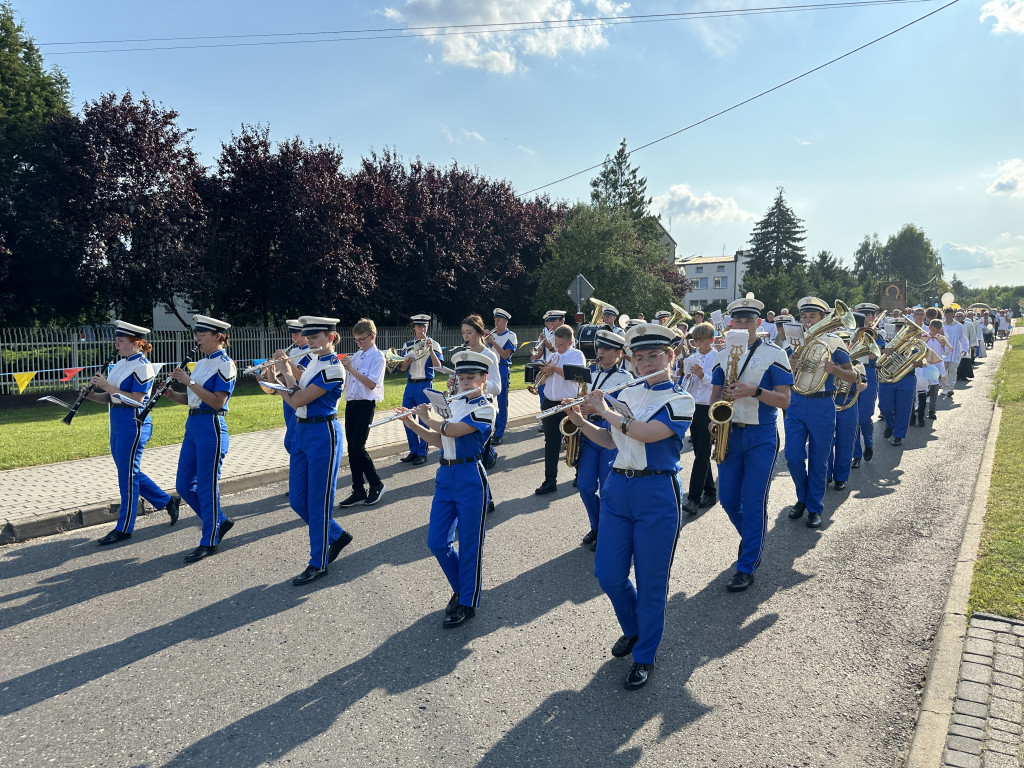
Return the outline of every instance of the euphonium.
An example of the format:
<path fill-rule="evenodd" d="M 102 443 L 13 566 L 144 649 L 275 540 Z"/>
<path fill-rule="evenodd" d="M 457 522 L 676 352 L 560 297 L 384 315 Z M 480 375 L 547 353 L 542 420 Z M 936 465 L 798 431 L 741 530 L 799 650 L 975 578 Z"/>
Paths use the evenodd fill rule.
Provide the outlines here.
<path fill-rule="evenodd" d="M 863 358 L 874 354 L 876 358 L 882 353 L 875 340 L 877 333 L 872 326 L 858 329 L 850 348 L 849 353 L 851 360 L 855 365 Z M 851 383 L 836 377 L 836 388 L 833 394 L 833 398 L 837 412 L 842 412 L 849 409 L 857 402 L 860 392 L 855 383 Z M 847 402 L 840 404 L 850 393 L 852 388 L 853 395 Z"/>
<path fill-rule="evenodd" d="M 742 349 L 738 347 L 731 347 L 725 371 L 725 378 L 722 399 L 712 404 L 709 408 L 709 420 L 714 426 L 713 438 L 714 442 L 714 460 L 720 464 L 725 460 L 728 452 L 731 423 L 734 411 L 733 403 L 727 394 L 728 387 L 738 379 L 739 360 L 743 353 Z"/>
<path fill-rule="evenodd" d="M 607 303 L 592 297 L 588 299 L 595 306 L 594 311 L 590 320 L 590 325 L 600 325 L 602 322 L 602 317 L 605 307 L 609 306 Z"/>
<path fill-rule="evenodd" d="M 825 370 L 825 362 L 832 357 L 833 348 L 820 337 L 844 327 L 853 330 L 855 326 L 855 318 L 847 306 L 841 300 L 836 300 L 834 309 L 820 321 L 806 330 L 803 343 L 793 352 L 792 359 L 800 361 L 800 369 L 796 374 L 792 390 L 800 395 L 809 395 L 820 391 L 824 388 L 828 374 Z"/>
<path fill-rule="evenodd" d="M 904 325 L 887 345 L 886 354 L 880 356 L 876 362 L 877 378 L 880 383 L 894 383 L 900 380 L 914 369 L 918 363 L 924 360 L 928 353 L 927 343 L 918 337 L 926 332 L 911 320 L 906 320 Z"/>

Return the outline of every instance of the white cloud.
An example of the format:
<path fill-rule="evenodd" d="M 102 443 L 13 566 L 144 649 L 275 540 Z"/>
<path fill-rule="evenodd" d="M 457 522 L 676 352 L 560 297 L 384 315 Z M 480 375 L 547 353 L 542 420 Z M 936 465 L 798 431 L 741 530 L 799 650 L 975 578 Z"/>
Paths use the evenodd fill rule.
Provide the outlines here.
<path fill-rule="evenodd" d="M 985 190 L 991 195 L 1008 195 L 1012 197 L 1024 197 L 1024 160 L 1016 158 L 999 163 L 996 180 Z"/>
<path fill-rule="evenodd" d="M 557 57 L 564 52 L 581 54 L 608 45 L 604 33 L 606 24 L 588 22 L 588 26 L 548 25 L 534 29 L 530 24 L 522 31 L 513 31 L 516 27 L 508 27 L 506 31 L 475 32 L 430 38 L 431 42 L 442 47 L 442 60 L 448 63 L 508 75 L 523 67 L 521 56 Z M 523 22 L 615 16 L 621 15 L 630 4 L 613 0 L 405 0 L 404 4 L 396 8 L 388 7 L 382 12 L 390 21 L 415 27 L 434 26 L 450 28 L 467 25 L 497 25 Z"/>
<path fill-rule="evenodd" d="M 802 146 L 810 146 L 811 142 L 804 139 L 797 138 L 795 141 Z"/>
<path fill-rule="evenodd" d="M 463 137 L 470 140 L 477 141 L 482 143 L 486 141 L 483 136 L 479 132 L 475 131 L 471 131 L 464 129 L 462 131 Z"/>
<path fill-rule="evenodd" d="M 447 124 L 441 124 L 440 128 L 447 141 L 452 144 L 458 144 L 464 141 L 473 141 L 483 143 L 487 140 L 478 132 L 465 129 L 460 129 L 458 134 L 454 133 Z"/>
<path fill-rule="evenodd" d="M 695 34 L 706 49 L 718 56 L 726 56 L 741 47 L 748 37 L 750 28 L 747 18 L 734 15 L 725 15 L 720 17 L 692 20 L 685 25 L 686 29 Z M 702 0 L 686 10 L 709 12 L 742 9 L 757 6 L 763 6 L 763 3 L 746 0 Z"/>
<path fill-rule="evenodd" d="M 536 156 L 537 153 L 531 148 L 525 145 L 517 145 L 517 149 L 530 156 Z"/>
<path fill-rule="evenodd" d="M 943 262 L 944 272 L 949 275 L 953 273 L 992 268 L 1015 263 L 1021 257 L 1021 249 L 1018 245 L 1002 248 L 991 248 L 984 246 L 945 242 L 938 249 L 938 253 Z"/>
<path fill-rule="evenodd" d="M 714 223 L 745 223 L 757 220 L 756 214 L 742 210 L 737 202 L 731 197 L 718 197 L 708 192 L 701 196 L 696 195 L 687 184 L 672 185 L 668 192 L 654 197 L 651 206 L 654 211 L 664 216 L 691 222 Z"/>
<path fill-rule="evenodd" d="M 1012 32 L 1024 34 L 1024 0 L 991 0 L 982 6 L 979 21 L 983 22 L 989 18 L 995 19 L 995 25 L 992 31 L 997 33 Z"/>

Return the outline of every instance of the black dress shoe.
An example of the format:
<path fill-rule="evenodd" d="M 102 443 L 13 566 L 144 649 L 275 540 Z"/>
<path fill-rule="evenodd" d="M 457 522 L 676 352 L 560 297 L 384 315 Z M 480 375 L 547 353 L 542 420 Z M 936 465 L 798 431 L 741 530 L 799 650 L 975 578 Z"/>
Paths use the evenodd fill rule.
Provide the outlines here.
<path fill-rule="evenodd" d="M 302 586 L 310 583 L 328 574 L 328 569 L 320 569 L 314 566 L 310 565 L 300 574 L 292 579 L 292 584 L 296 586 Z"/>
<path fill-rule="evenodd" d="M 341 535 L 334 542 L 329 545 L 328 558 L 327 562 L 331 563 L 335 561 L 342 551 L 353 539 L 352 534 L 347 531 L 343 531 Z"/>
<path fill-rule="evenodd" d="M 182 500 L 180 496 L 172 495 L 165 508 L 170 518 L 170 524 L 171 526 L 175 525 L 179 518 L 180 506 Z"/>
<path fill-rule="evenodd" d="M 411 452 L 406 455 L 400 459 L 400 462 L 407 463 L 412 462 L 416 458 L 416 454 Z"/>
<path fill-rule="evenodd" d="M 447 614 L 443 622 L 443 628 L 454 628 L 464 623 L 475 615 L 475 608 L 458 604 L 451 612 Z"/>
<path fill-rule="evenodd" d="M 925 427 L 925 423 L 924 416 L 922 415 L 918 418 L 917 426 L 921 427 Z"/>
<path fill-rule="evenodd" d="M 639 635 L 631 636 L 627 636 L 623 635 L 616 641 L 611 650 L 612 656 L 619 658 L 627 656 L 631 653 L 633 648 L 639 639 Z"/>
<path fill-rule="evenodd" d="M 185 556 L 185 562 L 190 563 L 196 562 L 217 552 L 217 546 L 204 546 L 202 545 L 197 547 Z"/>
<path fill-rule="evenodd" d="M 834 490 L 839 491 L 844 490 L 846 486 L 846 482 L 842 481 L 835 481 L 834 486 Z"/>
<path fill-rule="evenodd" d="M 386 489 L 386 485 L 382 483 L 380 485 L 371 487 L 363 503 L 365 505 L 373 505 L 379 501 Z"/>
<path fill-rule="evenodd" d="M 542 495 L 552 493 L 557 491 L 557 483 L 545 481 L 542 485 L 535 490 L 535 495 Z"/>
<path fill-rule="evenodd" d="M 596 552 L 597 548 L 597 539 L 596 539 L 591 543 L 589 548 L 591 552 Z"/>
<path fill-rule="evenodd" d="M 893 440 L 892 445 L 894 446 L 898 446 L 902 445 L 902 438 L 896 438 Z"/>
<path fill-rule="evenodd" d="M 347 508 L 364 503 L 367 497 L 366 493 L 361 490 L 359 491 L 353 491 L 349 497 L 338 503 L 338 507 L 343 508 Z"/>
<path fill-rule="evenodd" d="M 930 420 L 934 420 L 937 418 L 936 413 L 935 411 L 930 411 L 928 415 L 928 419 Z"/>
<path fill-rule="evenodd" d="M 132 534 L 121 532 L 115 529 L 111 531 L 103 537 L 97 541 L 98 545 L 105 546 L 129 539 L 130 539 Z"/>
<path fill-rule="evenodd" d="M 418 466 L 423 464 L 427 462 L 427 457 L 422 455 L 416 455 L 411 461 L 411 465 Z"/>
<path fill-rule="evenodd" d="M 696 515 L 698 512 L 698 505 L 691 499 L 687 498 L 682 505 L 682 510 L 690 515 Z"/>
<path fill-rule="evenodd" d="M 446 617 L 451 615 L 455 609 L 459 606 L 459 594 L 454 592 L 446 606 L 445 611 Z"/>
<path fill-rule="evenodd" d="M 799 502 L 799 501 L 793 505 L 788 515 L 790 519 L 799 519 L 803 514 L 806 509 L 806 506 L 804 502 Z"/>
<path fill-rule="evenodd" d="M 717 495 L 715 495 L 704 493 L 697 504 L 700 509 L 709 508 L 715 505 L 718 501 Z"/>
<path fill-rule="evenodd" d="M 218 544 L 222 542 L 227 533 L 232 529 L 234 525 L 234 521 L 230 518 L 226 518 L 224 522 L 220 525 L 219 529 L 218 538 Z"/>
<path fill-rule="evenodd" d="M 489 471 L 495 467 L 497 459 L 497 454 L 493 454 L 489 457 L 485 457 L 482 463 L 485 469 Z"/>
<path fill-rule="evenodd" d="M 883 434 L 884 439 L 888 439 L 888 438 L 892 437 L 894 430 L 892 427 L 886 427 Z"/>
<path fill-rule="evenodd" d="M 821 515 L 816 513 L 809 513 L 808 518 L 806 525 L 811 528 L 819 528 L 822 524 Z"/>
<path fill-rule="evenodd" d="M 492 499 L 488 501 L 488 506 L 486 514 L 493 514 L 495 511 L 495 505 Z"/>
<path fill-rule="evenodd" d="M 641 688 L 648 682 L 650 674 L 653 669 L 653 664 L 649 664 L 634 663 L 626 676 L 624 685 L 626 689 L 633 690 Z"/>
<path fill-rule="evenodd" d="M 734 592 L 744 591 L 753 583 L 755 575 L 737 571 L 726 585 L 727 590 Z"/>
<path fill-rule="evenodd" d="M 915 426 L 917 422 L 916 415 L 912 415 L 910 419 L 909 424 L 911 426 Z M 922 425 L 923 427 L 923 422 Z"/>
<path fill-rule="evenodd" d="M 873 446 L 869 446 L 864 448 L 863 453 L 863 457 L 864 461 L 870 462 L 873 457 Z"/>
<path fill-rule="evenodd" d="M 592 529 L 584 536 L 581 542 L 581 546 L 586 546 L 596 542 L 597 538 L 597 531 Z"/>
<path fill-rule="evenodd" d="M 494 446 L 499 446 L 502 444 L 503 438 L 501 437 L 492 437 L 491 440 L 491 445 Z"/>
<path fill-rule="evenodd" d="M 851 462 L 851 468 L 859 468 L 861 464 L 861 458 L 859 457 L 854 457 Z"/>

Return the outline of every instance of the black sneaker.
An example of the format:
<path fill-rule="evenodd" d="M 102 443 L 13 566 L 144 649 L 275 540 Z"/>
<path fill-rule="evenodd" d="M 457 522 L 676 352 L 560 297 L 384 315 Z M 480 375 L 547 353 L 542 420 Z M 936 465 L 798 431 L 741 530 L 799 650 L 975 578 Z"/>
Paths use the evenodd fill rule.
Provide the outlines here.
<path fill-rule="evenodd" d="M 809 513 L 806 525 L 810 528 L 819 528 L 822 524 L 821 515 L 814 513 Z"/>
<path fill-rule="evenodd" d="M 624 685 L 626 689 L 633 690 L 641 688 L 648 682 L 650 674 L 653 669 L 653 664 L 648 664 L 634 663 L 626 676 Z"/>
<path fill-rule="evenodd" d="M 834 490 L 839 491 L 844 490 L 847 484 L 843 481 L 835 481 L 834 486 Z"/>
<path fill-rule="evenodd" d="M 361 491 L 353 491 L 349 497 L 338 503 L 338 507 L 343 508 L 351 507 L 365 502 L 367 496 L 364 491 L 360 490 Z"/>
<path fill-rule="evenodd" d="M 755 575 L 737 571 L 726 585 L 727 590 L 734 592 L 744 591 L 753 583 Z"/>
<path fill-rule="evenodd" d="M 327 562 L 330 563 L 334 562 L 340 554 L 343 549 L 353 540 L 352 534 L 347 531 L 343 531 L 341 535 L 334 542 L 329 545 L 328 558 Z"/>
<path fill-rule="evenodd" d="M 851 468 L 859 468 L 861 464 L 861 458 L 857 457 L 854 457 L 851 462 Z"/>
<path fill-rule="evenodd" d="M 379 501 L 386 489 L 386 485 L 382 483 L 379 485 L 371 488 L 364 502 L 364 505 L 373 505 Z"/>
<path fill-rule="evenodd" d="M 545 481 L 542 485 L 535 490 L 535 495 L 543 495 L 556 492 L 557 490 L 557 483 Z"/>
<path fill-rule="evenodd" d="M 710 494 L 706 493 L 701 496 L 697 506 L 702 509 L 712 507 L 719 502 L 716 494 Z"/>
<path fill-rule="evenodd" d="M 416 454 L 411 452 L 406 455 L 400 459 L 400 462 L 407 463 L 412 462 L 416 458 Z"/>
<path fill-rule="evenodd" d="M 180 496 L 176 495 L 172 495 L 165 508 L 170 518 L 170 524 L 171 526 L 175 525 L 179 518 L 180 506 L 182 500 Z"/>
<path fill-rule="evenodd" d="M 623 635 L 616 641 L 611 650 L 612 655 L 617 658 L 628 656 L 639 639 L 639 635 L 631 636 L 627 636 Z"/>
<path fill-rule="evenodd" d="M 464 623 L 475 615 L 475 608 L 458 604 L 453 608 L 451 612 L 447 614 L 442 626 L 445 628 L 454 628 Z"/>
<path fill-rule="evenodd" d="M 682 503 L 682 510 L 690 515 L 696 515 L 698 512 L 698 505 L 692 499 L 688 498 Z"/>
<path fill-rule="evenodd" d="M 863 457 L 864 461 L 869 462 L 873 459 L 873 447 L 869 446 L 864 448 L 863 453 Z"/>
<path fill-rule="evenodd" d="M 788 515 L 790 519 L 799 519 L 803 514 L 806 509 L 806 506 L 804 502 L 799 502 L 799 501 L 793 505 Z"/>

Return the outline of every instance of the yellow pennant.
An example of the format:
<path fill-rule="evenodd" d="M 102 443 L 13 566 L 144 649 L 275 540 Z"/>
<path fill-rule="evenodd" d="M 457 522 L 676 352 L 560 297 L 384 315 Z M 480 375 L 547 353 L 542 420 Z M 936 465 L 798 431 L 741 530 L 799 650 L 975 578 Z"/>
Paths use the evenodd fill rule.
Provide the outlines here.
<path fill-rule="evenodd" d="M 24 372 L 22 373 L 15 373 L 13 376 L 19 388 L 19 394 L 23 392 L 25 388 L 36 375 L 37 372 Z"/>
<path fill-rule="evenodd" d="M 191 373 L 194 369 L 197 363 L 195 362 L 189 362 L 187 365 L 189 372 Z"/>

